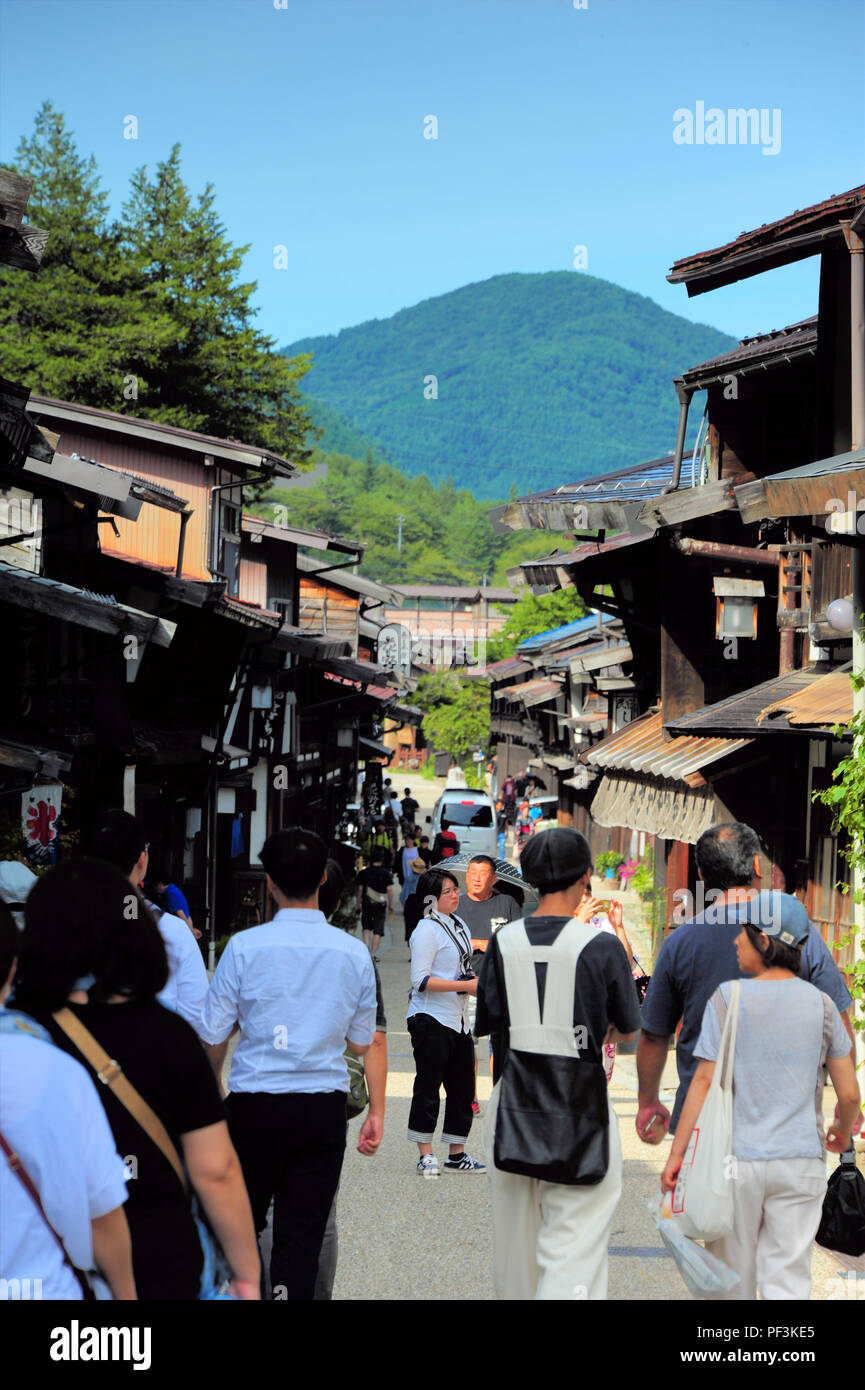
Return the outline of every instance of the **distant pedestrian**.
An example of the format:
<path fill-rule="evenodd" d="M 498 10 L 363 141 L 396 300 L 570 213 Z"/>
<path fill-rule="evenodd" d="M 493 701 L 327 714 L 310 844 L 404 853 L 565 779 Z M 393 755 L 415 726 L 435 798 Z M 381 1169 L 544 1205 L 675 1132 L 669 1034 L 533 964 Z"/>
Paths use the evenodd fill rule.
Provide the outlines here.
<path fill-rule="evenodd" d="M 387 913 L 393 911 L 392 875 L 384 862 L 384 850 L 378 845 L 371 850 L 371 863 L 357 875 L 357 908 L 360 913 L 363 939 L 373 959 L 377 960 L 378 951 L 384 933 Z"/>
<path fill-rule="evenodd" d="M 106 814 L 92 837 L 91 852 L 93 856 L 113 864 L 124 873 L 140 898 L 152 911 L 165 945 L 169 968 L 168 981 L 159 994 L 159 1001 L 179 1014 L 196 1030 L 208 985 L 207 974 L 201 954 L 187 922 L 149 902 L 141 891 L 141 886 L 148 873 L 150 847 L 138 822 L 132 815 L 120 809 L 113 809 Z"/>
<path fill-rule="evenodd" d="M 495 803 L 498 857 L 504 860 L 506 851 L 506 839 L 508 820 L 503 801 L 500 799 Z"/>
<path fill-rule="evenodd" d="M 155 868 L 151 865 L 148 870 L 148 886 L 153 888 L 154 899 L 163 910 L 185 921 L 196 939 L 200 939 L 203 934 L 195 928 L 191 918 L 189 904 L 181 889 L 171 882 L 168 874 L 162 868 Z"/>
<path fill-rule="evenodd" d="M 459 853 L 460 844 L 448 821 L 442 818 L 440 830 L 436 836 L 433 844 L 432 853 L 433 864 L 437 864 L 441 861 L 454 856 Z"/>

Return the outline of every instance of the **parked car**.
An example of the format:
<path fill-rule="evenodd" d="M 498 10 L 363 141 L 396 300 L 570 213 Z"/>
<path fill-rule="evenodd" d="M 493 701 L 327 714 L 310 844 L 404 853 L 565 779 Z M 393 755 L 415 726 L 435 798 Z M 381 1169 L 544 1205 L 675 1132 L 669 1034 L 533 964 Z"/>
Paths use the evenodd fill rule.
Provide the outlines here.
<path fill-rule="evenodd" d="M 460 844 L 460 853 L 479 854 L 488 854 L 494 859 L 498 859 L 495 806 L 493 800 L 484 789 L 451 787 L 445 789 L 436 803 L 431 816 L 426 818 L 431 828 L 430 833 L 432 838 L 441 831 L 443 818 L 453 830 Z"/>

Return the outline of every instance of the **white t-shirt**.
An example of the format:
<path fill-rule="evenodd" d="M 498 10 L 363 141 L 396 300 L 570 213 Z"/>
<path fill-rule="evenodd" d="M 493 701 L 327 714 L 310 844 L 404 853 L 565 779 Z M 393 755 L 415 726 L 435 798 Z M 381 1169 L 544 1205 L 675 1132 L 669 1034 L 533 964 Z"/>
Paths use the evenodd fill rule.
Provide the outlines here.
<path fill-rule="evenodd" d="M 72 1261 L 86 1272 L 94 1267 L 90 1222 L 125 1203 L 127 1176 L 96 1089 L 84 1067 L 51 1043 L 32 1037 L 0 1034 L 0 1128 L 40 1195 L 47 1216 L 63 1240 Z M 81 1289 L 28 1192 L 3 1156 L 0 1162 L 0 1281 L 0 1298 L 82 1299 Z"/>
<path fill-rule="evenodd" d="M 158 926 L 165 946 L 169 969 L 169 978 L 165 988 L 157 997 L 160 1002 L 177 1013 L 198 1032 L 204 1000 L 208 990 L 207 972 L 195 938 L 186 921 L 170 913 L 163 913 L 158 920 Z"/>
<path fill-rule="evenodd" d="M 837 1060 L 850 1052 L 850 1040 L 834 1002 L 810 982 L 796 978 L 774 980 L 742 980 L 733 1072 L 732 1154 L 743 1160 L 822 1158 L 824 1150 L 822 1119 L 823 1089 L 821 1067 L 824 1055 Z M 706 1005 L 701 1032 L 693 1053 L 696 1058 L 717 1061 L 722 1030 L 718 995 L 728 1005 L 732 981 L 720 985 Z"/>

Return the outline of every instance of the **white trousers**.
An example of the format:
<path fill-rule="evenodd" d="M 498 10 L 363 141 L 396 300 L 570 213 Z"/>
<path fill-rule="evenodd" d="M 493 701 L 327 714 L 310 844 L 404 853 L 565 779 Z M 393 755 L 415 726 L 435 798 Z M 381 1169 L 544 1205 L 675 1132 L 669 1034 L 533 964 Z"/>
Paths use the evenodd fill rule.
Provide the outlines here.
<path fill-rule="evenodd" d="M 494 1244 L 494 1285 L 497 1298 L 505 1300 L 606 1300 L 609 1236 L 622 1188 L 622 1159 L 617 1117 L 610 1102 L 609 1165 L 604 1179 L 595 1186 L 575 1187 L 546 1182 L 499 1171 L 493 1164 L 495 1122 L 499 1085 L 495 1086 L 485 1120 L 485 1137 L 491 1183 Z"/>
<path fill-rule="evenodd" d="M 764 1300 L 806 1300 L 810 1298 L 813 1242 L 819 1224 L 827 1185 L 824 1158 L 757 1160 L 737 1159 L 734 1181 L 734 1228 L 730 1235 L 706 1247 L 740 1275 L 740 1283 L 716 1301 L 756 1300 L 758 1286 Z"/>

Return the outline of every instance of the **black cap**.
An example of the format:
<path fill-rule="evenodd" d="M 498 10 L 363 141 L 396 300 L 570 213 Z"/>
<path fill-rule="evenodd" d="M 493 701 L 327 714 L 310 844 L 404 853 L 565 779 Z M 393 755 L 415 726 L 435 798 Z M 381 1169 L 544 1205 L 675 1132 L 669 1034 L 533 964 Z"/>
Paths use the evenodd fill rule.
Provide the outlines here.
<path fill-rule="evenodd" d="M 577 830 L 565 827 L 555 827 L 548 830 L 537 833 L 529 839 L 520 856 L 520 868 L 523 878 L 541 890 L 557 889 L 576 881 L 591 868 L 592 860 L 591 852 L 586 838 Z"/>

